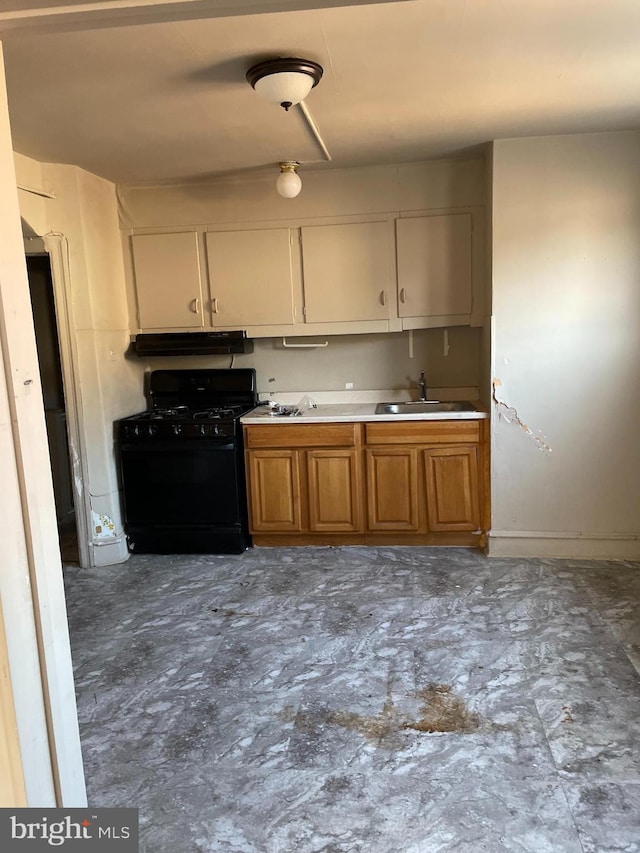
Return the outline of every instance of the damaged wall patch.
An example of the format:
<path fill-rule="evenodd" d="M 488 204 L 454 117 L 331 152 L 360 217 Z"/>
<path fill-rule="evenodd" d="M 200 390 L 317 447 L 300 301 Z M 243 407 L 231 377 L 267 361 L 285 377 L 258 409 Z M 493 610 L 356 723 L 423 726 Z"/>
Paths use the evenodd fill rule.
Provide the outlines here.
<path fill-rule="evenodd" d="M 523 422 L 515 408 L 507 403 L 503 398 L 499 396 L 498 390 L 502 385 L 502 381 L 497 377 L 492 380 L 492 396 L 499 416 L 509 423 L 518 426 L 529 437 L 532 439 L 540 451 L 547 453 L 551 453 L 552 449 L 540 436 L 535 434 L 526 423 Z"/>
<path fill-rule="evenodd" d="M 115 536 L 115 526 L 112 520 L 109 516 L 92 511 L 92 517 L 94 528 L 94 536 L 99 539 L 102 538 L 109 538 Z"/>

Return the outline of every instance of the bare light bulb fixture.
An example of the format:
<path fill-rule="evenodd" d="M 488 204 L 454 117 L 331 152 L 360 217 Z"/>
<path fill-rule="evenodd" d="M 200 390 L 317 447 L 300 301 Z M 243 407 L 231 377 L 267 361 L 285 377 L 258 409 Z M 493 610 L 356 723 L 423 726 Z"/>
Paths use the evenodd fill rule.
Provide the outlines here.
<path fill-rule="evenodd" d="M 287 111 L 294 105 L 305 99 L 313 87 L 317 85 L 323 74 L 323 67 L 314 61 L 291 57 L 281 57 L 261 62 L 251 67 L 246 74 L 246 79 L 253 88 L 270 102 L 281 106 Z"/>
<path fill-rule="evenodd" d="M 280 163 L 280 173 L 276 181 L 276 188 L 278 193 L 284 198 L 294 198 L 299 195 L 302 187 L 302 182 L 300 176 L 296 173 L 300 163 L 296 161 L 285 161 Z"/>

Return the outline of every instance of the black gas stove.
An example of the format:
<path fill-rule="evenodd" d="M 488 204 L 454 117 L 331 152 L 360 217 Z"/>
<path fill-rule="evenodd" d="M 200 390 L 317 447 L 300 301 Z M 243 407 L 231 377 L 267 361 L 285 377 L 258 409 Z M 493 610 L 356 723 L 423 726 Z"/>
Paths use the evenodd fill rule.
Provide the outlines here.
<path fill-rule="evenodd" d="M 251 545 L 248 527 L 242 436 L 239 418 L 257 405 L 256 378 L 254 369 L 205 370 L 157 370 L 150 374 L 149 389 L 150 409 L 120 420 L 116 425 L 121 468 L 126 532 L 131 550 L 146 553 L 240 553 Z"/>
<path fill-rule="evenodd" d="M 237 420 L 253 407 L 232 406 L 228 407 L 217 407 L 199 410 L 193 410 L 184 405 L 170 408 L 155 409 L 134 415 L 121 421 L 119 430 L 121 439 L 143 441 L 148 439 L 181 437 L 186 438 L 193 438 L 235 435 Z"/>

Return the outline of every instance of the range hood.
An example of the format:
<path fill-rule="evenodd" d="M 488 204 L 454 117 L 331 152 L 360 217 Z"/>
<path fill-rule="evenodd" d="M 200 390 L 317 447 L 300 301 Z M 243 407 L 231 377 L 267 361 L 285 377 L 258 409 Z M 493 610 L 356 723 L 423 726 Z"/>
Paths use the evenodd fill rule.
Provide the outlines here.
<path fill-rule="evenodd" d="M 139 357 L 161 356 L 182 356 L 225 354 L 240 354 L 253 352 L 253 340 L 247 339 L 245 331 L 215 332 L 155 333 L 144 333 L 136 335 L 134 343 L 134 350 Z"/>

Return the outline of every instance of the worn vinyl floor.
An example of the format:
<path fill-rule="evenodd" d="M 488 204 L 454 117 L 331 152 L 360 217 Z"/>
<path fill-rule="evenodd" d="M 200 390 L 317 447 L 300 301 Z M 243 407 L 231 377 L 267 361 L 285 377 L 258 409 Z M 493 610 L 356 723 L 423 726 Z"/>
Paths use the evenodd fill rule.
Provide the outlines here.
<path fill-rule="evenodd" d="M 143 853 L 347 853 L 526 852 L 640 851 L 640 564 L 491 559 L 467 549 L 349 548 L 254 549 L 240 556 L 133 556 L 127 565 L 93 570 L 65 569 L 83 751 L 91 806 L 139 806 Z"/>

